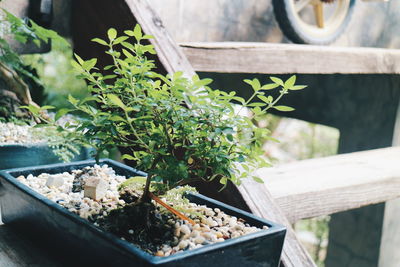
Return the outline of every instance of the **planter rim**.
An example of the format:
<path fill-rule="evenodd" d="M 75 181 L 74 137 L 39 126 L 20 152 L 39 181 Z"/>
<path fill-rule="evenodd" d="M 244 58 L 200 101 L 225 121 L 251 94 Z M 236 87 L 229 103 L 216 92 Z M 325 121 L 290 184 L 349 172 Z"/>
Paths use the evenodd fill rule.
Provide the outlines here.
<path fill-rule="evenodd" d="M 48 143 L 46 142 L 39 142 L 37 143 L 9 143 L 11 144 L 5 143 L 0 143 L 0 148 L 6 147 L 7 148 L 23 148 L 40 147 L 48 147 Z"/>
<path fill-rule="evenodd" d="M 90 222 L 69 211 L 65 208 L 45 197 L 17 180 L 13 173 L 18 173 L 30 171 L 42 171 L 59 167 L 70 167 L 77 166 L 77 169 L 82 167 L 82 165 L 92 166 L 96 164 L 102 165 L 107 164 L 111 167 L 115 166 L 138 174 L 144 176 L 148 175 L 146 173 L 135 169 L 119 162 L 109 159 L 101 159 L 97 164 L 95 160 L 86 160 L 67 163 L 59 163 L 44 165 L 0 170 L 0 176 L 16 187 L 17 189 L 26 193 L 36 200 L 41 202 L 54 209 L 54 211 L 66 217 L 87 228 L 102 238 L 110 242 L 126 252 L 134 254 L 140 258 L 156 265 L 166 263 L 210 251 L 214 250 L 255 238 L 286 230 L 284 226 L 256 216 L 250 213 L 199 194 L 188 193 L 188 195 L 193 195 L 201 199 L 230 210 L 257 221 L 268 226 L 268 229 L 262 230 L 235 238 L 226 240 L 222 242 L 211 244 L 192 250 L 188 250 L 165 257 L 154 256 L 142 250 L 133 244 L 119 238 L 110 232 L 104 231 Z M 2 194 L 2 186 L 0 180 L 0 197 Z"/>

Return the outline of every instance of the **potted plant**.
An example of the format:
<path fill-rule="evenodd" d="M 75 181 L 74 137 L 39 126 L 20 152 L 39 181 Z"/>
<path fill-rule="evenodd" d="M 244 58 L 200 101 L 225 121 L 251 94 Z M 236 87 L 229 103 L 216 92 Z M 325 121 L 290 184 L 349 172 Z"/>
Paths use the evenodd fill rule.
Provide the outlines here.
<path fill-rule="evenodd" d="M 53 151 L 55 149 L 62 150 L 67 153 L 57 153 L 65 159 L 71 159 L 80 160 L 89 158 L 89 152 L 81 147 L 74 144 L 65 143 L 62 133 L 48 127 L 45 129 L 36 129 L 31 127 L 36 123 L 27 110 L 22 109 L 20 105 L 30 105 L 34 107 L 38 107 L 33 100 L 38 101 L 43 98 L 43 86 L 36 73 L 36 70 L 26 65 L 20 57 L 9 43 L 12 38 L 22 43 L 32 43 L 39 47 L 45 43 L 67 42 L 53 31 L 45 29 L 41 27 L 32 21 L 27 23 L 3 9 L 1 20 L 2 24 L 0 42 L 0 159 L 0 169 L 5 169 L 18 167 L 39 165 L 60 162 L 60 160 Z M 53 108 L 49 106 L 44 106 L 41 110 Z M 75 152 L 76 156 L 69 153 L 72 149 Z M 69 149 L 65 149 L 68 145 Z"/>
<path fill-rule="evenodd" d="M 254 266 L 254 264 L 278 266 L 285 228 L 199 195 L 189 195 L 189 203 L 179 189 L 192 182 L 219 180 L 223 189 L 229 181 L 240 185 L 240 179 L 250 177 L 262 183 L 251 171 L 256 167 L 268 165 L 261 155 L 259 136 L 268 136 L 268 130 L 255 127 L 253 122 L 270 108 L 288 112 L 293 108 L 276 104 L 289 91 L 302 89 L 306 86 L 295 85 L 295 75 L 285 81 L 272 77 L 272 83 L 261 85 L 258 79 L 245 80 L 253 89 L 253 95 L 246 100 L 233 94 L 209 89 L 211 79 L 187 78 L 181 73 L 164 76 L 153 72 L 154 62 L 146 58 L 147 53 L 155 54 L 153 46 L 142 43 L 151 36 L 143 35 L 138 24 L 133 31 L 129 30 L 119 37 L 115 29 L 108 30 L 108 41 L 96 38 L 92 40 L 105 46 L 106 52 L 112 59 L 114 63 L 101 70 L 96 67 L 97 59 L 83 60 L 77 54 L 73 66 L 87 82 L 92 96 L 81 100 L 69 97 L 73 108 L 57 112 L 56 118 L 66 113 L 80 114 L 81 119 L 64 127 L 56 126 L 56 121 L 42 116 L 41 109 L 31 105 L 27 107 L 38 119 L 64 133 L 67 139 L 91 146 L 96 149 L 98 166 L 91 162 L 14 170 L 1 173 L 4 192 L 9 200 L 3 203 L 12 203 L 10 192 L 25 191 L 28 198 L 37 200 L 38 206 L 28 219 L 58 230 L 67 227 L 76 239 L 82 233 L 80 240 L 85 244 L 95 241 L 97 254 L 110 253 L 115 255 L 111 258 L 121 264 L 133 260 L 132 265 L 142 266 L 147 265 L 184 266 L 188 264 L 221 264 L 220 256 L 227 262 Z M 91 198 L 86 202 L 103 201 L 104 188 L 115 188 L 116 182 L 103 183 L 107 178 L 96 169 L 104 167 L 104 163 L 112 167 L 117 174 L 126 176 L 115 197 L 119 202 L 109 209 L 89 215 L 62 201 L 58 204 L 97 224 L 99 228 L 71 214 L 18 182 L 15 178 L 29 186 L 30 180 L 47 179 L 40 183 L 51 184 L 42 192 L 41 186 L 30 185 L 38 191 L 55 197 L 49 188 L 59 179 L 61 189 L 66 178 L 71 184 L 64 188 L 81 196 Z M 99 153 L 112 147 L 118 147 L 125 151 L 122 158 L 130 161 L 137 168 L 147 172 L 142 173 L 111 161 L 99 161 Z M 19 221 L 10 207 L 4 204 L 4 221 Z M 74 170 L 76 171 L 62 179 L 45 175 Z M 156 243 L 172 233 L 168 245 L 170 250 L 164 251 L 164 244 Z M 51 216 L 68 214 L 66 222 L 55 221 L 49 214 L 51 209 Z M 244 109 L 249 109 L 254 113 L 252 118 L 241 114 Z M 280 88 L 276 96 L 266 95 L 266 91 Z M 115 235 L 130 241 L 142 250 L 116 238 Z M 228 231 L 217 235 L 219 227 L 227 227 Z M 242 226 L 246 235 L 234 234 Z M 264 245 L 270 248 L 270 253 L 260 249 Z M 195 204 L 207 204 L 203 210 Z M 127 41 L 132 37 L 137 41 L 133 44 Z M 215 232 L 215 239 L 206 232 Z M 231 102 L 241 103 L 240 108 Z M 94 178 L 86 173 L 95 173 Z M 167 198 L 173 192 L 174 198 Z M 164 206 L 161 212 L 158 205 Z"/>

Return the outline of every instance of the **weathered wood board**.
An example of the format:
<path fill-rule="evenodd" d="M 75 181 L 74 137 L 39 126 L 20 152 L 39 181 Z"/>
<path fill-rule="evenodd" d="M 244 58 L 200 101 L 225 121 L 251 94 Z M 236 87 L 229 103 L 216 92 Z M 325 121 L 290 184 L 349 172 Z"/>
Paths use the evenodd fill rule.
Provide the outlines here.
<path fill-rule="evenodd" d="M 208 72 L 231 73 L 250 73 L 273 74 L 298 73 L 307 74 L 330 74 L 334 73 L 353 74 L 377 74 L 381 73 L 390 74 L 400 74 L 400 51 L 395 49 L 365 48 L 356 48 L 283 44 L 262 43 L 234 42 L 218 42 L 216 43 L 180 43 L 181 47 L 196 71 Z"/>
<path fill-rule="evenodd" d="M 361 152 L 357 152 L 322 158 L 299 161 L 271 168 L 264 168 L 257 171 L 258 175 L 264 179 L 265 184 L 260 186 L 268 188 L 275 200 L 291 223 L 301 219 L 315 217 L 375 204 L 400 197 L 400 167 L 398 163 L 400 158 L 400 147 L 392 147 Z"/>

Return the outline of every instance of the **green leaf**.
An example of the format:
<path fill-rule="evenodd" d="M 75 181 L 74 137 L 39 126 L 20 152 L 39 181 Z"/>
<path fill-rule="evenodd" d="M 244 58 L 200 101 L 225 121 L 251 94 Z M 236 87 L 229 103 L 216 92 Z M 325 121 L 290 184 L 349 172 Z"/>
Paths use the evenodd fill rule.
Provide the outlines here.
<path fill-rule="evenodd" d="M 64 108 L 63 108 L 58 111 L 57 112 L 55 116 L 55 120 L 57 121 L 59 119 L 63 116 L 71 111 L 72 111 L 72 109 Z"/>
<path fill-rule="evenodd" d="M 75 53 L 74 54 L 79 64 L 81 65 L 85 62 L 84 61 L 80 56 Z"/>
<path fill-rule="evenodd" d="M 266 84 L 261 87 L 261 90 L 270 90 L 275 88 L 279 86 L 279 85 L 275 83 L 270 83 L 272 84 Z"/>
<path fill-rule="evenodd" d="M 68 95 L 68 100 L 71 104 L 75 106 L 76 105 L 78 104 L 79 100 L 75 98 L 71 95 Z"/>
<path fill-rule="evenodd" d="M 206 78 L 207 79 L 202 79 L 194 83 L 195 86 L 198 87 L 203 87 L 208 85 L 212 83 L 213 81 L 212 79 Z"/>
<path fill-rule="evenodd" d="M 123 54 L 128 58 L 133 58 L 134 56 L 129 52 L 125 49 L 122 49 Z"/>
<path fill-rule="evenodd" d="M 107 32 L 108 37 L 110 41 L 112 41 L 116 38 L 117 34 L 117 32 L 114 28 L 110 28 Z"/>
<path fill-rule="evenodd" d="M 137 159 L 136 158 L 129 154 L 123 154 L 121 157 L 121 159 L 133 160 Z M 143 178 L 145 177 L 140 177 Z"/>
<path fill-rule="evenodd" d="M 120 116 L 116 115 L 114 115 L 110 117 L 110 120 L 115 121 L 127 121 L 125 119 Z"/>
<path fill-rule="evenodd" d="M 287 89 L 294 90 L 301 90 L 307 87 L 306 85 L 295 85 L 289 88 Z"/>
<path fill-rule="evenodd" d="M 262 107 L 267 105 L 264 103 L 258 102 L 254 102 L 249 104 L 246 106 L 251 107 Z"/>
<path fill-rule="evenodd" d="M 291 76 L 288 80 L 287 79 L 284 85 L 284 87 L 288 89 L 294 86 L 295 84 L 296 79 L 296 75 Z"/>
<path fill-rule="evenodd" d="M 281 106 L 274 106 L 272 107 L 276 109 L 276 110 L 284 112 L 296 110 L 294 108 L 287 106 L 279 105 Z"/>
<path fill-rule="evenodd" d="M 74 69 L 79 72 L 83 71 L 83 69 L 81 65 L 77 62 L 75 60 L 71 60 L 71 64 Z"/>
<path fill-rule="evenodd" d="M 283 81 L 279 78 L 275 77 L 270 77 L 271 80 L 275 83 L 281 86 L 285 86 L 284 85 Z"/>
<path fill-rule="evenodd" d="M 114 94 L 107 94 L 107 98 L 115 105 L 116 105 L 121 108 L 125 110 L 126 108 L 125 104 L 124 104 L 118 96 Z"/>
<path fill-rule="evenodd" d="M 261 100 L 266 103 L 272 103 L 270 101 L 271 99 L 263 95 L 257 95 L 257 97 Z"/>
<path fill-rule="evenodd" d="M 136 24 L 134 30 L 134 34 L 133 36 L 139 41 L 142 37 L 142 30 L 140 25 L 138 24 Z"/>
<path fill-rule="evenodd" d="M 248 84 L 252 86 L 253 82 L 252 80 L 248 79 L 244 79 L 243 81 Z"/>
<path fill-rule="evenodd" d="M 114 44 L 118 44 L 121 43 L 129 38 L 130 37 L 125 36 L 121 36 L 121 37 L 116 38 L 114 42 Z"/>
<path fill-rule="evenodd" d="M 93 38 L 91 41 L 98 43 L 105 46 L 108 46 L 108 43 L 105 41 L 99 38 Z"/>
<path fill-rule="evenodd" d="M 255 91 L 259 91 L 261 87 L 261 85 L 258 79 L 254 78 L 252 82 L 252 87 L 254 90 Z"/>
<path fill-rule="evenodd" d="M 224 185 L 227 183 L 227 178 L 226 177 L 222 177 L 219 182 Z"/>
<path fill-rule="evenodd" d="M 55 107 L 50 105 L 46 105 L 44 106 L 43 106 L 39 109 L 43 110 L 46 110 L 55 109 Z"/>
<path fill-rule="evenodd" d="M 260 183 L 264 183 L 264 180 L 259 177 L 255 176 L 252 176 L 252 179 L 257 182 Z"/>
<path fill-rule="evenodd" d="M 85 70 L 89 71 L 90 70 L 96 65 L 97 61 L 97 60 L 98 59 L 94 58 L 83 62 L 82 66 Z"/>
<path fill-rule="evenodd" d="M 134 37 L 134 31 L 130 30 L 126 30 L 123 32 L 127 35 L 132 37 L 133 35 Z"/>

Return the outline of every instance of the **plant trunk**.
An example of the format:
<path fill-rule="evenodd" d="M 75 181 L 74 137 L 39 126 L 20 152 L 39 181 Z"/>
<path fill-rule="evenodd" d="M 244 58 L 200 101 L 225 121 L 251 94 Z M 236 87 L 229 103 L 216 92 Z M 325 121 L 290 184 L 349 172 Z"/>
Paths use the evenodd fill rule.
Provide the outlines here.
<path fill-rule="evenodd" d="M 24 109 L 20 109 L 19 107 L 23 104 L 21 100 L 19 99 L 15 93 L 7 89 L 7 88 L 1 80 L 0 81 L 0 118 L 4 118 L 8 120 L 12 118 L 23 119 L 27 119 L 31 118 L 31 117 L 28 111 Z"/>

